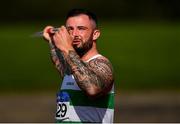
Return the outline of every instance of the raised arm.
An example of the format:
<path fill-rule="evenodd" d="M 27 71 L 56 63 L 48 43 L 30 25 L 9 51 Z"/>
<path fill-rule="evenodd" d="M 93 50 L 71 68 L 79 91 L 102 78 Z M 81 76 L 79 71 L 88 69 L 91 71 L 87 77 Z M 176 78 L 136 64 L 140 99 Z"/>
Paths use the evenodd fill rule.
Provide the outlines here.
<path fill-rule="evenodd" d="M 49 30 L 54 28 L 51 26 L 49 26 L 45 27 L 43 35 L 44 38 L 49 44 L 51 56 L 51 59 L 53 63 L 60 74 L 62 78 L 66 72 L 67 74 L 70 73 L 68 67 L 67 69 L 66 63 L 64 59 L 63 53 L 54 45 L 52 38 L 54 32 L 51 32 L 51 30 Z"/>
<path fill-rule="evenodd" d="M 51 59 L 56 68 L 60 74 L 62 78 L 64 75 L 66 69 L 67 71 L 65 64 L 66 64 L 64 60 L 64 57 L 61 51 L 55 47 L 55 45 L 51 42 L 49 42 L 51 57 Z"/>

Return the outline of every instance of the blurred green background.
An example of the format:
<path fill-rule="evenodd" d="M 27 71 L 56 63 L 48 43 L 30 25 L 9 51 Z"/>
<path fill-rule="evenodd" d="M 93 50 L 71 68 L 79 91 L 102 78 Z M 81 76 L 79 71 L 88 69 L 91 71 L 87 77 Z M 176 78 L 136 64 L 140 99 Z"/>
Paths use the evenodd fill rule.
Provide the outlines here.
<path fill-rule="evenodd" d="M 179 64 L 180 60 L 179 53 L 180 30 L 180 23 L 165 23 L 155 22 L 151 23 L 147 22 L 126 22 L 108 21 L 101 23 L 100 27 L 102 34 L 98 41 L 98 45 L 100 53 L 108 57 L 113 64 L 115 73 L 116 85 L 121 89 L 143 89 L 141 88 L 150 89 L 179 89 L 179 71 L 180 67 Z M 24 24 L 19 23 L 15 25 L 11 24 L 5 25 L 1 25 L 0 34 L 1 34 L 0 39 L 1 43 L 0 47 L 1 65 L 0 63 L 1 68 L 0 72 L 1 76 L 0 81 L 2 90 L 13 89 L 21 90 L 28 89 L 57 89 L 57 84 L 61 82 L 57 72 L 54 68 L 51 62 L 50 57 L 48 44 L 41 38 L 32 37 L 31 35 L 38 30 L 42 30 L 44 26 L 49 25 L 47 24 L 32 23 Z M 56 23 L 51 23 L 51 25 L 55 24 Z"/>
<path fill-rule="evenodd" d="M 163 97 L 161 96 L 156 98 L 157 94 L 172 94 L 172 96 L 179 94 L 180 88 L 180 41 L 180 2 L 177 0 L 150 0 L 144 1 L 140 0 L 136 1 L 131 0 L 107 1 L 100 0 L 96 1 L 83 1 L 79 0 L 75 1 L 50 0 L 42 1 L 44 0 L 32 1 L 15 0 L 13 1 L 4 1 L 0 6 L 1 17 L 0 24 L 0 54 L 1 58 L 0 65 L 0 85 L 1 97 L 5 98 L 2 105 L 0 107 L 4 108 L 6 104 L 7 98 L 13 98 L 12 94 L 17 94 L 16 97 L 24 94 L 28 94 L 27 96 L 35 95 L 43 92 L 43 94 L 55 94 L 59 88 L 61 80 L 50 59 L 49 48 L 47 44 L 42 38 L 35 38 L 31 36 L 36 32 L 41 30 L 47 25 L 52 25 L 57 27 L 63 24 L 66 13 L 73 8 L 86 8 L 96 13 L 99 18 L 99 27 L 101 31 L 101 36 L 98 42 L 98 48 L 101 54 L 102 54 L 109 58 L 113 65 L 115 73 L 116 99 L 117 109 L 116 122 L 139 122 L 143 120 L 143 122 L 176 122 L 180 120 L 176 118 L 176 113 L 173 113 L 167 121 L 160 118 L 153 120 L 151 115 L 149 118 L 132 120 L 128 114 L 128 113 L 123 113 L 124 109 L 122 109 L 124 104 L 123 97 L 125 100 L 133 94 L 138 94 L 137 98 L 143 94 L 155 92 L 152 96 L 155 100 Z M 0 118 L 0 122 L 51 122 L 53 121 L 52 117 L 44 119 L 32 118 L 32 120 L 24 120 L 18 117 L 15 119 L 8 115 Z M 179 114 L 180 106 L 174 105 Z M 124 114 L 127 114 L 126 118 L 117 119 L 124 116 Z M 176 101 L 180 101 L 179 97 L 172 100 Z M 5 109 L 2 113 L 6 113 Z M 18 115 L 22 117 L 22 113 Z M 149 97 L 145 95 L 144 98 Z M 55 109 L 52 107 L 51 111 Z M 20 111 L 26 111 L 26 109 Z"/>

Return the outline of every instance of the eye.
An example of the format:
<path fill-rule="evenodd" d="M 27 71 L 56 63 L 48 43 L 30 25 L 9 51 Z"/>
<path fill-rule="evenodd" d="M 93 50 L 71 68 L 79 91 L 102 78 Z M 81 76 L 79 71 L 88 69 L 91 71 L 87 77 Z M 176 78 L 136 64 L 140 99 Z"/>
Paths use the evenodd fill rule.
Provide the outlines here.
<path fill-rule="evenodd" d="M 71 27 L 67 27 L 67 31 L 70 31 L 74 29 Z"/>
<path fill-rule="evenodd" d="M 81 30 L 86 30 L 88 28 L 81 26 L 79 26 L 78 29 Z"/>
<path fill-rule="evenodd" d="M 72 32 L 73 28 L 71 27 L 67 27 L 67 31 L 70 32 Z"/>

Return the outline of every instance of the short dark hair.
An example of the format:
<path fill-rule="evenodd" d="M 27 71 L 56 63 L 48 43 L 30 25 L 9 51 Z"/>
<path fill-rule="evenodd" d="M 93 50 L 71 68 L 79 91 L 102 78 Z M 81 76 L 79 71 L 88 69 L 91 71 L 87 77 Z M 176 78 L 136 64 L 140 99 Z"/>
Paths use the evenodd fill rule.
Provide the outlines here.
<path fill-rule="evenodd" d="M 77 15 L 85 14 L 86 15 L 96 23 L 96 27 L 98 24 L 98 20 L 96 15 L 92 12 L 88 10 L 84 9 L 73 9 L 71 10 L 67 13 L 66 20 L 70 17 L 79 16 Z"/>

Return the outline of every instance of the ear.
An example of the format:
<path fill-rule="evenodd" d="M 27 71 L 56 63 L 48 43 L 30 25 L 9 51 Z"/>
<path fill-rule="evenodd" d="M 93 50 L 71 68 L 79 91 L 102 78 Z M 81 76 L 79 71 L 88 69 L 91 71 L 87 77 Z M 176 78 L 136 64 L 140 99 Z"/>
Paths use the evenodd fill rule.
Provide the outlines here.
<path fill-rule="evenodd" d="M 100 34 L 100 30 L 96 29 L 95 29 L 93 33 L 93 41 L 97 40 L 99 38 Z"/>

